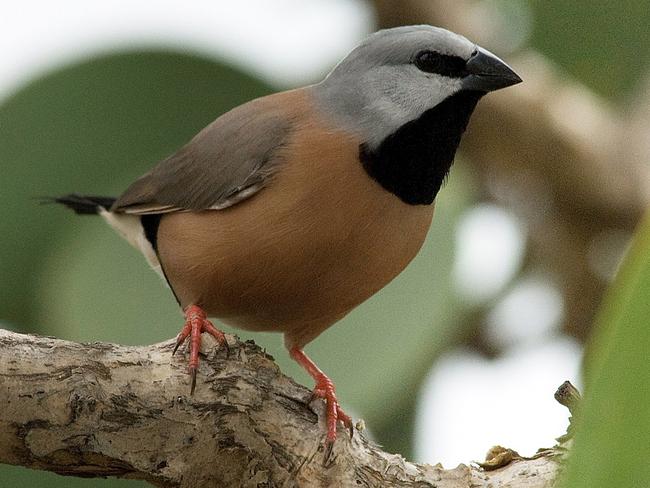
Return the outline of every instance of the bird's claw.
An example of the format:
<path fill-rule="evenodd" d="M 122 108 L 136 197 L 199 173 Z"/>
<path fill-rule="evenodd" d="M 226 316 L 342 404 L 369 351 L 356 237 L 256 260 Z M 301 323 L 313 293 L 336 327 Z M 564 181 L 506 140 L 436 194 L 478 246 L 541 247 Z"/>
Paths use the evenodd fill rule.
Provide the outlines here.
<path fill-rule="evenodd" d="M 184 342 L 190 334 L 191 330 L 191 323 L 187 320 L 183 328 L 179 334 L 178 334 L 175 346 L 172 352 L 172 356 L 174 356 L 178 349 Z"/>
<path fill-rule="evenodd" d="M 337 436 L 337 425 L 339 421 L 347 428 L 351 438 L 353 437 L 354 431 L 352 420 L 341 408 L 337 400 L 334 386 L 330 379 L 324 376 L 318 379 L 315 387 L 310 396 L 310 402 L 317 398 L 324 398 L 326 405 L 326 414 L 327 432 L 325 444 L 326 450 L 331 452 L 332 447 Z"/>
<path fill-rule="evenodd" d="M 178 348 L 190 337 L 190 355 L 188 371 L 191 378 L 190 394 L 193 395 L 196 385 L 196 379 L 199 361 L 199 356 L 201 340 L 201 335 L 204 331 L 214 337 L 220 345 L 224 346 L 229 356 L 230 349 L 225 334 L 214 326 L 207 318 L 206 314 L 199 306 L 193 305 L 188 307 L 184 310 L 186 322 L 178 336 L 172 354 L 174 356 Z"/>
<path fill-rule="evenodd" d="M 326 465 L 330 459 L 332 454 L 334 443 L 334 441 L 326 440 L 324 446 L 324 451 L 323 464 Z"/>
<path fill-rule="evenodd" d="M 191 379 L 190 395 L 193 395 L 195 390 L 196 384 L 197 369 L 195 368 L 189 367 L 189 372 Z"/>

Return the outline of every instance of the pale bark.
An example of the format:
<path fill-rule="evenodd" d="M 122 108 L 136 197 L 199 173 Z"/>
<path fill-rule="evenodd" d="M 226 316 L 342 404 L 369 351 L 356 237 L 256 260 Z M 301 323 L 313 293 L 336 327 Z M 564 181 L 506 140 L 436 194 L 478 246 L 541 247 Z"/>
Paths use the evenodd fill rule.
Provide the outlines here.
<path fill-rule="evenodd" d="M 217 348 L 204 334 L 207 355 L 202 358 L 195 395 L 190 397 L 185 354 L 171 357 L 173 342 L 135 347 L 103 343 L 81 344 L 45 337 L 31 336 L 0 330 L 0 462 L 76 476 L 93 477 L 113 476 L 142 479 L 163 487 L 353 486 L 465 488 L 490 487 L 546 488 L 552 486 L 559 467 L 553 450 L 535 459 L 515 460 L 493 471 L 462 465 L 452 469 L 411 463 L 381 450 L 357 432 L 351 441 L 342 427 L 330 458 L 326 458 L 322 445 L 323 426 L 318 417 L 323 411 L 320 399 L 309 405 L 310 391 L 282 374 L 272 358 L 251 342 L 242 343 L 229 336 L 230 352 Z"/>

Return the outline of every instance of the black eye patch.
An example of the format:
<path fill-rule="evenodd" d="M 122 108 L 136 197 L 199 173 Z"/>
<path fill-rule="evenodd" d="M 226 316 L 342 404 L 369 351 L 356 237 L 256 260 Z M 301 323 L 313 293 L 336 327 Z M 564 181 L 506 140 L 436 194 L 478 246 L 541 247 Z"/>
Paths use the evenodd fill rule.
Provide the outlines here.
<path fill-rule="evenodd" d="M 466 61 L 460 57 L 451 55 L 447 55 L 428 50 L 418 52 L 413 62 L 417 68 L 424 72 L 433 73 L 448 77 L 462 78 L 468 74 L 466 67 Z"/>

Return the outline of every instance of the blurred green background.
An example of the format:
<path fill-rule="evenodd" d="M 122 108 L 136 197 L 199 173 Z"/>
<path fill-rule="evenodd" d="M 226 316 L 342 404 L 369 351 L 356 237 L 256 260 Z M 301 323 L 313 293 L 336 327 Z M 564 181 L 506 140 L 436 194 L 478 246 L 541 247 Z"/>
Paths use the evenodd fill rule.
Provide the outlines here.
<path fill-rule="evenodd" d="M 51 335 L 77 341 L 107 341 L 128 344 L 147 344 L 175 336 L 182 320 L 172 295 L 136 251 L 112 232 L 100 219 L 76 216 L 56 206 L 39 206 L 37 197 L 75 192 L 114 196 L 160 159 L 170 154 L 219 114 L 250 99 L 281 89 L 221 61 L 176 51 L 135 48 L 126 51 L 106 54 L 55 70 L 27 84 L 0 103 L 0 289 L 0 326 L 19 331 Z M 363 417 L 375 438 L 389 450 L 411 455 L 416 391 L 440 351 L 472 334 L 466 328 L 476 310 L 456 295 L 450 281 L 454 246 L 454 233 L 459 215 L 479 199 L 482 191 L 468 168 L 458 163 L 439 199 L 432 230 L 421 254 L 397 280 L 307 347 L 316 362 L 335 380 L 339 396 L 352 412 Z M 649 33 L 650 9 L 647 1 L 608 2 L 530 0 L 532 30 L 529 42 L 602 96 L 613 101 L 624 101 L 650 67 Z M 0 465 L 0 486 L 120 487 L 145 485 L 137 481 L 72 479 Z M 284 372 L 311 386 L 311 380 L 288 358 L 279 335 L 241 332 L 240 337 L 254 339 L 276 358 Z M 513 2 L 492 2 L 507 12 Z"/>

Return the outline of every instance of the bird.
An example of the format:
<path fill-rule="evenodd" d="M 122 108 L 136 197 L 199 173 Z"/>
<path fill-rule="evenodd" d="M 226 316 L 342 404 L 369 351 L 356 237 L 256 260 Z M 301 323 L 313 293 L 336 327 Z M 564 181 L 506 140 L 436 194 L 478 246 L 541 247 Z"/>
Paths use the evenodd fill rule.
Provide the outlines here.
<path fill-rule="evenodd" d="M 479 100 L 486 94 L 523 81 L 502 59 L 458 34 L 426 24 L 379 30 L 364 39 L 318 83 L 254 99 L 219 116 L 176 152 L 156 165 L 114 198 L 73 193 L 52 199 L 80 214 L 99 215 L 139 251 L 168 284 L 186 318 L 173 352 L 188 339 L 191 394 L 196 386 L 201 336 L 204 332 L 213 336 L 221 347 L 228 347 L 226 337 L 209 318 L 246 330 L 281 332 L 290 356 L 314 379 L 313 398 L 322 398 L 325 404 L 326 444 L 332 447 L 340 424 L 353 433 L 352 419 L 340 407 L 333 381 L 304 353 L 305 346 L 394 279 L 418 253 L 431 226 L 436 198 L 450 170 L 463 133 Z"/>

